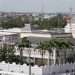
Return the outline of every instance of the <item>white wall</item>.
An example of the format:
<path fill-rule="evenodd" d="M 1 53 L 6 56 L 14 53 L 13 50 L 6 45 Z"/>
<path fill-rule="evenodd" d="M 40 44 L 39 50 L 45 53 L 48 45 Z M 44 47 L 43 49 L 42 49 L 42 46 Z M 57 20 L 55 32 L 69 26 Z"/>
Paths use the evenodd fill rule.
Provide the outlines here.
<path fill-rule="evenodd" d="M 71 28 L 69 22 L 64 28 L 65 33 L 71 33 Z"/>
<path fill-rule="evenodd" d="M 75 38 L 75 24 L 74 22 L 71 26 L 71 29 L 73 38 Z"/>
<path fill-rule="evenodd" d="M 72 33 L 73 38 L 75 38 L 75 23 L 70 23 L 72 24 L 68 23 L 64 28 L 65 33 Z"/>
<path fill-rule="evenodd" d="M 35 58 L 33 57 L 41 58 L 42 58 L 42 57 L 39 50 L 37 48 L 34 52 L 34 48 L 25 48 L 23 51 L 23 56 L 29 57 L 29 50 L 31 50 L 31 57 L 32 57 Z M 47 50 L 44 56 L 44 58 L 48 59 L 49 55 L 49 54 Z M 19 49 L 18 51 L 17 49 L 15 54 L 17 55 L 20 55 Z M 51 58 L 52 60 L 52 57 Z"/>
<path fill-rule="evenodd" d="M 21 65 L 16 65 L 15 63 L 11 64 L 3 62 L 1 62 L 0 65 L 0 73 L 3 71 L 7 73 L 11 73 L 9 74 L 13 75 L 11 74 L 16 75 L 14 74 L 19 75 L 21 74 L 22 75 L 29 75 L 29 66 L 25 65 L 27 64 Z M 33 66 L 31 68 L 31 75 L 42 75 L 42 67 L 38 67 L 37 65 Z M 12 73 L 12 71 L 13 71 L 13 72 Z"/>

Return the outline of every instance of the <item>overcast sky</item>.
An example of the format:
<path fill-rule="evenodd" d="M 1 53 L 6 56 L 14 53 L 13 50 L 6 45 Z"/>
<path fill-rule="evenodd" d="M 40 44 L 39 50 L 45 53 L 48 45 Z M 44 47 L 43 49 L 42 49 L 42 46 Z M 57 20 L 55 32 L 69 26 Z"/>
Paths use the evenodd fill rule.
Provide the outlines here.
<path fill-rule="evenodd" d="M 43 11 L 46 12 L 69 12 L 69 8 L 72 7 L 74 12 L 75 10 L 74 6 L 75 8 L 75 0 L 0 0 L 0 11 L 19 11 L 32 12 L 41 12 L 42 7 L 43 7 Z"/>

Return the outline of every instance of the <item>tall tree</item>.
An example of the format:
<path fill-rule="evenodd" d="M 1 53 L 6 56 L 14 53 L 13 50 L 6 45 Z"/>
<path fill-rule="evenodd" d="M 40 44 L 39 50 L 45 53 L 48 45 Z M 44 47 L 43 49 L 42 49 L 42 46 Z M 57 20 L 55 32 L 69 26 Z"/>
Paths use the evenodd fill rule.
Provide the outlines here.
<path fill-rule="evenodd" d="M 30 44 L 29 39 L 28 41 L 26 37 L 25 37 L 21 39 L 18 45 L 18 47 L 20 51 L 20 59 L 22 65 L 23 63 L 23 59 L 22 61 L 23 57 L 23 51 L 25 47 L 28 48 L 30 47 Z"/>
<path fill-rule="evenodd" d="M 66 63 L 66 56 L 68 51 L 69 53 L 70 48 L 72 51 L 72 47 L 73 45 L 69 40 L 65 39 L 67 40 L 63 39 L 56 39 L 54 42 L 56 43 L 57 47 L 56 49 L 57 55 L 59 58 L 58 60 L 60 61 L 57 63 L 61 64 L 59 63 Z M 65 58 L 61 59 L 63 55 L 63 57 Z M 62 62 L 61 61 L 61 60 L 65 60 Z"/>
<path fill-rule="evenodd" d="M 47 48 L 45 43 L 41 42 L 40 42 L 37 48 L 38 48 L 40 53 L 42 57 L 41 65 L 44 65 L 44 59 L 43 59 L 46 49 Z"/>
<path fill-rule="evenodd" d="M 60 53 L 61 55 L 63 50 L 64 54 L 64 61 L 65 59 L 64 63 L 66 60 L 65 61 L 66 57 L 66 53 L 68 49 L 72 49 L 72 45 L 73 45 L 70 41 L 62 39 L 49 39 L 51 40 L 40 43 L 40 45 L 38 46 L 40 50 L 42 57 L 43 57 L 46 51 L 46 49 L 49 53 L 49 62 L 48 62 L 50 66 L 51 62 L 50 60 L 51 56 L 51 53 L 53 53 L 54 59 L 54 64 L 55 64 L 57 59 L 57 55 L 59 55 L 59 57 L 61 57 Z M 62 58 L 58 59 L 59 60 Z"/>

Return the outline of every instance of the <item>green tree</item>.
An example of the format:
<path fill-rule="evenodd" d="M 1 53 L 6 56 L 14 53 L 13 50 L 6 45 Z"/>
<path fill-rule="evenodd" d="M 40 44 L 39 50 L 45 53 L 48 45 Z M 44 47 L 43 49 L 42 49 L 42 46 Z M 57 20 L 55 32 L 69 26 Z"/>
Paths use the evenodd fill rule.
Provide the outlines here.
<path fill-rule="evenodd" d="M 54 49 L 55 51 L 57 47 L 58 47 L 55 42 L 55 39 L 49 39 L 51 40 L 40 43 L 40 45 L 38 47 L 40 50 L 42 56 L 42 58 L 47 50 L 49 54 L 48 64 L 50 65 L 51 63 L 51 55 L 53 52 Z"/>
<path fill-rule="evenodd" d="M 43 18 L 42 21 L 40 17 L 39 20 L 34 21 L 36 20 L 34 20 L 32 22 L 32 24 L 35 28 L 36 23 L 38 25 L 39 29 L 44 29 L 57 28 L 63 28 L 66 24 L 67 22 L 63 19 L 63 15 L 59 14 L 56 16 L 54 16 L 48 19 Z"/>
<path fill-rule="evenodd" d="M 19 16 L 15 18 L 7 18 L 6 20 L 2 20 L 0 26 L 0 27 L 8 29 L 9 28 L 20 27 L 24 27 L 24 20 L 23 22 L 22 17 Z"/>
<path fill-rule="evenodd" d="M 14 55 L 15 51 L 13 46 L 10 46 L 6 44 L 5 43 L 1 49 L 0 47 L 0 61 L 2 61 L 11 62 L 9 63 L 13 62 L 12 59 Z"/>
<path fill-rule="evenodd" d="M 72 48 L 73 44 L 68 40 L 66 39 L 57 39 L 53 41 L 55 42 L 57 46 L 56 51 L 58 58 L 59 63 L 58 61 L 59 65 L 60 63 L 66 63 L 66 58 L 67 54 L 69 51 L 70 49 L 72 52 Z M 65 58 L 61 59 L 63 55 L 63 57 Z M 61 61 L 61 60 L 65 60 L 62 62 Z"/>
<path fill-rule="evenodd" d="M 20 63 L 23 64 L 23 59 L 22 61 L 23 57 L 23 51 L 25 47 L 27 48 L 31 47 L 30 44 L 29 39 L 28 41 L 26 37 L 25 37 L 24 38 L 23 37 L 18 45 L 18 46 L 20 53 Z"/>
<path fill-rule="evenodd" d="M 57 63 L 57 58 L 60 57 L 58 60 L 58 63 L 60 63 L 62 52 L 64 52 L 64 59 L 63 57 L 64 61 L 65 64 L 66 60 L 66 55 L 70 48 L 71 50 L 73 45 L 69 40 L 59 39 L 49 39 L 51 40 L 40 43 L 40 45 L 38 47 L 41 53 L 43 59 L 43 57 L 46 51 L 50 52 L 49 53 L 49 62 L 47 63 L 51 64 L 51 59 L 50 61 L 51 53 L 55 52 L 56 57 L 55 55 L 56 60 L 55 58 L 54 63 Z"/>
<path fill-rule="evenodd" d="M 45 43 L 41 42 L 40 42 L 37 48 L 38 48 L 42 58 L 41 63 L 41 65 L 44 65 L 44 58 L 43 58 L 47 47 L 46 47 Z"/>

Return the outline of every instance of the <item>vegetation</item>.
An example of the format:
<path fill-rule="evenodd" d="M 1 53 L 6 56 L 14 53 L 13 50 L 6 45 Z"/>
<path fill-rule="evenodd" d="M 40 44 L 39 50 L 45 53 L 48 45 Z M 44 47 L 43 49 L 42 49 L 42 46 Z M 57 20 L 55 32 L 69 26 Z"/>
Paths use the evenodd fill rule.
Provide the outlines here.
<path fill-rule="evenodd" d="M 12 62 L 12 60 L 15 55 L 14 56 L 15 51 L 13 46 L 10 46 L 6 44 L 5 43 L 1 49 L 0 47 L 0 61 Z"/>
<path fill-rule="evenodd" d="M 73 50 L 72 46 L 73 48 L 73 43 L 66 39 L 60 39 L 56 41 L 55 42 L 57 46 L 56 52 L 57 54 L 57 59 L 59 64 L 62 63 L 60 64 L 66 63 L 66 57 L 69 55 L 66 53 L 70 53 L 69 50 L 73 51 L 71 50 Z"/>
<path fill-rule="evenodd" d="M 18 44 L 18 47 L 21 48 L 27 47 L 27 48 L 31 47 L 30 44 L 29 39 L 28 41 L 26 37 L 25 37 L 23 38 L 22 38 Z"/>
<path fill-rule="evenodd" d="M 43 58 L 46 51 L 46 43 L 41 43 L 40 41 L 40 43 L 37 48 L 38 48 L 41 55 L 42 56 L 41 65 L 44 65 L 44 58 Z"/>
<path fill-rule="evenodd" d="M 24 21 L 22 20 L 22 16 L 21 18 L 20 16 L 15 18 L 9 17 L 11 18 L 6 18 L 6 19 L 1 21 L 0 27 L 8 29 L 8 28 L 19 27 L 24 27 Z"/>
<path fill-rule="evenodd" d="M 72 46 L 74 45 L 71 42 L 69 42 L 69 40 L 64 40 L 64 39 L 51 39 L 52 40 L 46 41 L 46 42 L 43 42 L 39 44 L 38 48 L 40 51 L 42 56 L 42 60 L 43 60 L 43 57 L 46 51 L 46 50 L 49 52 L 49 62 L 48 63 L 51 64 L 50 57 L 52 52 L 53 53 L 53 50 L 55 50 L 55 53 L 56 53 L 56 59 L 55 59 L 55 63 L 65 63 L 66 62 L 66 57 L 67 55 L 66 54 L 69 51 L 70 48 L 72 50 Z M 63 59 L 62 59 L 62 54 L 65 54 L 63 55 L 64 56 Z M 64 60 L 61 62 L 61 60 Z M 63 53 L 62 52 L 63 52 Z M 60 57 L 60 58 L 59 58 Z M 60 60 L 60 61 L 59 60 Z M 43 61 L 42 61 L 43 62 Z M 57 62 L 58 61 L 58 62 Z"/>
<path fill-rule="evenodd" d="M 18 48 L 20 52 L 20 55 L 15 55 L 15 50 L 14 46 L 6 44 L 2 44 L 4 45 L 0 48 L 0 61 L 3 61 L 11 63 L 14 62 L 17 64 L 21 64 L 21 65 L 25 63 L 26 63 L 25 58 L 23 55 L 23 51 L 25 47 L 28 47 L 28 49 L 30 45 L 29 44 L 29 40 L 28 42 L 27 38 L 23 38 L 21 42 L 19 43 L 18 44 Z"/>
<path fill-rule="evenodd" d="M 35 20 L 37 21 L 33 20 L 32 24 L 35 28 L 36 23 L 38 26 L 36 27 L 40 29 L 44 29 L 57 28 L 62 28 L 66 25 L 66 21 L 63 19 L 63 15 L 59 14 L 58 15 L 48 19 L 45 19 L 39 18 L 39 20 Z"/>
<path fill-rule="evenodd" d="M 66 21 L 63 19 L 63 15 L 59 14 L 56 16 L 55 16 L 48 18 L 41 18 L 41 15 L 38 20 L 35 20 L 35 17 L 31 16 L 24 16 L 26 15 L 22 16 L 12 17 L 2 18 L 0 22 L 0 27 L 8 29 L 8 28 L 19 27 L 24 27 L 24 24 L 27 23 L 31 23 L 32 25 L 32 27 L 40 29 L 44 29 L 57 28 L 62 28 L 66 25 Z"/>
<path fill-rule="evenodd" d="M 31 47 L 30 44 L 29 39 L 28 41 L 26 37 L 25 37 L 24 38 L 23 37 L 18 45 L 18 46 L 20 53 L 20 64 L 23 64 L 24 63 L 23 56 L 23 51 L 25 47 L 27 48 Z"/>
<path fill-rule="evenodd" d="M 39 65 L 44 65 L 45 64 L 47 60 L 43 60 L 45 59 L 43 58 L 47 50 L 49 53 L 49 62 L 47 63 L 51 64 L 51 62 L 50 57 L 54 50 L 55 50 L 56 56 L 55 63 L 60 64 L 60 63 L 64 63 L 69 61 L 70 63 L 71 61 L 74 62 L 75 60 L 74 61 L 75 53 L 71 52 L 71 53 L 68 51 L 73 51 L 72 47 L 73 45 L 69 40 L 61 39 L 50 39 L 49 41 L 41 42 L 39 44 L 37 48 L 39 51 L 42 57 L 42 61 L 41 59 L 39 60 L 35 60 L 38 61 L 39 61 Z M 31 47 L 31 45 L 28 39 L 27 41 L 27 38 L 24 38 L 20 40 L 22 41 L 19 43 L 18 44 L 18 48 L 20 52 L 20 55 L 15 55 L 15 51 L 14 46 L 12 46 L 5 44 L 0 48 L 0 61 L 4 61 L 12 63 L 12 62 L 16 62 L 16 64 L 21 64 L 21 65 L 25 63 L 30 64 L 26 62 L 25 59 L 27 59 L 27 58 L 23 56 L 23 51 L 26 46 L 27 48 Z M 33 65 L 32 62 L 31 64 Z M 62 60 L 64 61 L 61 61 Z"/>

